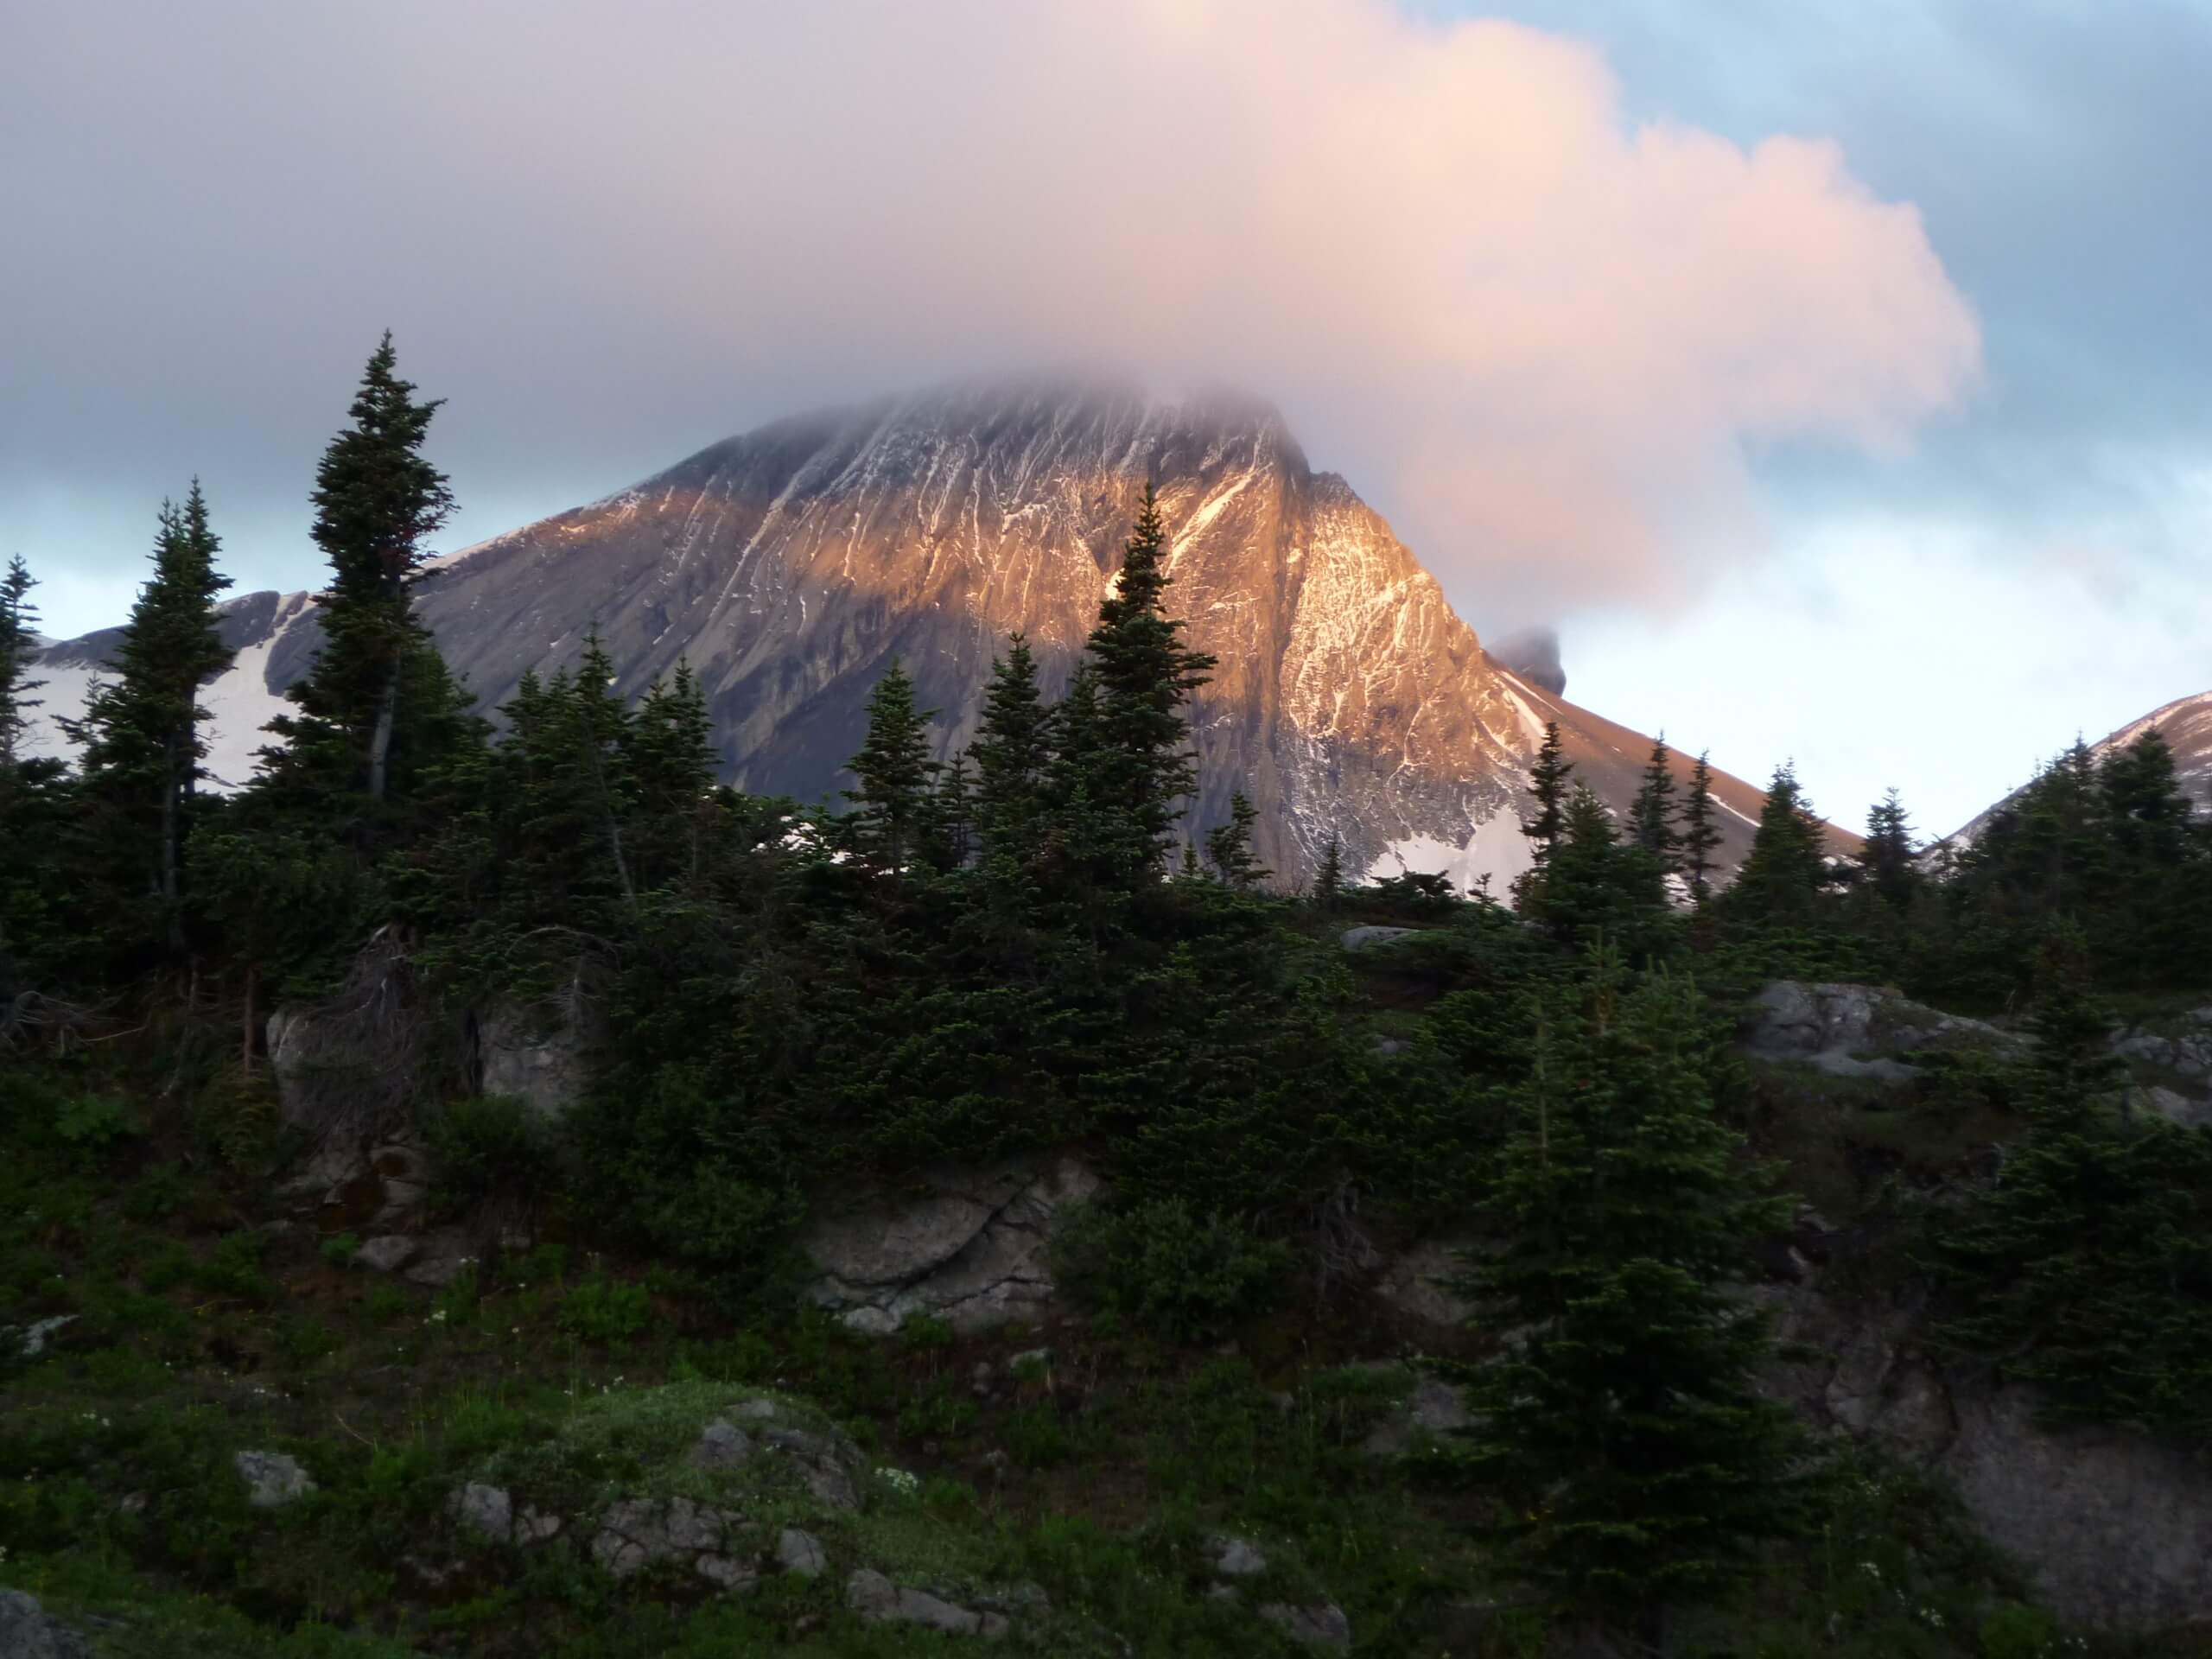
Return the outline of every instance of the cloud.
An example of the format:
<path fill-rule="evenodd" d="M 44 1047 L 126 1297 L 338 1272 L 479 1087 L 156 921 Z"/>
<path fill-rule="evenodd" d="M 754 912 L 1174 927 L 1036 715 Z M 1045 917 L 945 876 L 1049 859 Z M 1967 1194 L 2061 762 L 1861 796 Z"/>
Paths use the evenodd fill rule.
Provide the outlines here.
<path fill-rule="evenodd" d="M 1747 456 L 1801 442 L 1891 454 L 1970 391 L 1980 372 L 1980 331 L 1909 204 L 1876 200 L 1831 143 L 1779 136 L 1744 146 L 1681 124 L 1630 121 L 1604 59 L 1575 41 L 1503 21 L 1429 22 L 1372 0 L 1128 0 L 1123 4 L 1010 6 L 985 0 L 735 4 L 721 0 L 405 0 L 339 9 L 274 0 L 80 0 L 16 14 L 0 84 L 0 143 L 22 162 L 0 184 L 0 216 L 15 232 L 0 347 L 54 397 L 0 420 L 0 480 L 80 496 L 124 454 L 144 458 L 146 510 L 195 465 L 257 512 L 283 488 L 295 501 L 374 330 L 392 322 L 411 372 L 454 401 L 440 435 L 464 498 L 562 506 L 755 418 L 949 374 L 1090 361 L 1179 382 L 1224 380 L 1277 399 L 1313 454 L 1384 506 L 1479 626 L 1598 605 L 1675 607 L 1761 543 Z"/>

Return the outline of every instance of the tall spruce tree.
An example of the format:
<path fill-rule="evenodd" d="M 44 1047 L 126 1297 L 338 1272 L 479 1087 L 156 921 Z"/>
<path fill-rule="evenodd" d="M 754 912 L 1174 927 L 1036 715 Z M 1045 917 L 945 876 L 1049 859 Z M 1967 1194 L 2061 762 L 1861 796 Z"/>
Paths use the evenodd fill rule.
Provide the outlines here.
<path fill-rule="evenodd" d="M 903 872 L 919 852 L 930 824 L 931 785 L 938 766 L 931 758 L 928 728 L 934 713 L 916 709 L 913 683 L 896 657 L 872 692 L 868 707 L 868 734 L 862 747 L 848 763 L 860 786 L 845 793 L 857 809 L 848 821 L 855 851 L 876 868 Z"/>
<path fill-rule="evenodd" d="M 1921 883 L 1911 827 L 1897 790 L 1892 788 L 1869 810 L 1864 846 L 1857 861 L 1858 879 L 1894 907 L 1902 908 L 1911 901 Z"/>
<path fill-rule="evenodd" d="M 21 555 L 12 556 L 4 575 L 0 575 L 0 768 L 11 767 L 16 762 L 30 709 L 39 706 L 40 700 L 30 695 L 44 683 L 30 677 L 29 661 L 36 648 L 39 613 L 29 594 L 38 584 Z"/>
<path fill-rule="evenodd" d="M 1041 698 L 1036 660 L 1024 635 L 1012 635 L 1006 655 L 994 661 L 976 739 L 969 750 L 976 774 L 973 816 L 987 856 L 1027 857 L 1033 849 L 1033 839 L 1042 811 L 1046 777 L 1052 759 L 1052 715 Z"/>
<path fill-rule="evenodd" d="M 1557 721 L 1546 721 L 1543 738 L 1531 767 L 1527 793 L 1535 804 L 1535 814 L 1523 825 L 1524 832 L 1534 843 L 1534 857 L 1539 868 L 1549 860 L 1557 847 L 1565 829 L 1565 813 L 1573 766 L 1565 757 L 1561 734 Z"/>
<path fill-rule="evenodd" d="M 234 652 L 221 640 L 216 599 L 232 582 L 215 568 L 219 541 L 212 530 L 202 491 L 195 479 L 181 508 L 165 501 L 160 510 L 151 575 L 139 591 L 114 661 L 118 677 L 96 688 L 71 730 L 81 744 L 82 797 L 92 869 L 124 895 L 129 919 L 118 921 L 125 934 L 150 932 L 175 951 L 184 948 L 182 870 L 205 745 L 199 735 L 199 688 L 228 665 Z M 148 905 L 156 925 L 143 926 Z"/>
<path fill-rule="evenodd" d="M 391 793 L 396 766 L 435 760 L 405 752 L 450 734 L 456 698 L 435 646 L 413 611 L 410 589 L 427 554 L 423 543 L 448 518 L 455 505 L 445 475 L 421 453 L 440 400 L 419 400 L 415 385 L 399 378 L 389 332 L 369 360 L 349 412 L 350 423 L 328 444 L 318 468 L 312 535 L 329 562 L 332 580 L 319 597 L 324 644 L 311 671 L 289 693 L 301 714 L 271 721 L 271 729 L 289 741 L 292 771 L 311 770 L 322 787 L 354 791 L 379 804 Z M 424 720 L 420 734 L 404 731 L 417 706 Z"/>
<path fill-rule="evenodd" d="M 1312 901 L 1319 909 L 1328 910 L 1337 907 L 1342 901 L 1346 884 L 1344 877 L 1340 836 L 1332 831 L 1317 869 L 1312 892 Z"/>
<path fill-rule="evenodd" d="M 1679 853 L 1681 869 L 1694 902 L 1702 907 L 1710 894 L 1710 875 L 1715 868 L 1715 855 L 1720 842 L 1707 753 L 1700 753 L 1694 763 L 1681 810 Z"/>
<path fill-rule="evenodd" d="M 1210 832 L 1206 842 L 1208 858 L 1221 881 L 1232 888 L 1247 889 L 1255 887 L 1269 873 L 1259 864 L 1253 850 L 1252 832 L 1257 813 L 1242 791 L 1232 792 L 1230 819 Z"/>
<path fill-rule="evenodd" d="M 641 888 L 651 888 L 696 879 L 700 873 L 715 780 L 711 721 L 704 694 L 687 660 L 680 658 L 671 676 L 655 682 L 633 712 L 629 729 L 629 766 L 636 804 L 632 855 Z"/>
<path fill-rule="evenodd" d="M 1148 483 L 1116 580 L 1101 607 L 1085 649 L 1096 676 L 1098 720 L 1090 795 L 1105 831 L 1102 878 L 1128 889 L 1159 878 L 1167 855 L 1166 836 L 1197 783 L 1186 704 L 1216 665 L 1214 657 L 1184 646 L 1182 622 L 1165 614 L 1166 534 L 1154 490 Z"/>
<path fill-rule="evenodd" d="M 1630 810 L 1630 830 L 1636 845 L 1667 871 L 1674 870 L 1681 839 L 1675 825 L 1675 784 L 1670 766 L 1670 754 L 1662 734 L 1655 741 Z"/>
<path fill-rule="evenodd" d="M 1823 829 L 1798 784 L 1792 762 L 1784 762 L 1774 772 L 1749 851 L 1725 899 L 1731 919 L 1751 924 L 1802 925 L 1813 919 L 1823 893 L 1830 885 Z"/>
<path fill-rule="evenodd" d="M 1521 1331 L 1526 1338 L 1466 1375 L 1484 1422 L 1472 1433 L 1472 1469 L 1497 1516 L 1490 1527 L 1507 1568 L 1557 1610 L 1637 1628 L 1649 1637 L 1669 1605 L 1718 1590 L 1750 1570 L 1760 1546 L 1803 1526 L 1813 1489 L 1801 1465 L 1805 1440 L 1786 1408 L 1761 1396 L 1754 1379 L 1773 1349 L 1765 1316 L 1727 1287 L 1747 1271 L 1757 1244 L 1787 1222 L 1789 1204 L 1764 1192 L 1715 1107 L 1710 1084 L 1718 1046 L 1713 1023 L 1692 985 L 1659 975 L 1630 988 L 1618 953 L 1607 947 L 1587 958 L 1582 981 L 1547 999 L 1539 1020 L 1536 1058 L 1487 1200 L 1498 1248 L 1469 1255 L 1465 1283 L 1485 1329 Z"/>

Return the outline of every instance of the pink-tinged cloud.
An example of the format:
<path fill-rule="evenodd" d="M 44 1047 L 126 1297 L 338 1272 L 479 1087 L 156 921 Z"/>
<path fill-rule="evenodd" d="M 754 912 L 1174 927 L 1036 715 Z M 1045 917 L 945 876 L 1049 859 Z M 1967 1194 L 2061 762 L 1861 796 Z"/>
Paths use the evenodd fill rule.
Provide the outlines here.
<path fill-rule="evenodd" d="M 396 320 L 417 372 L 455 398 L 450 432 L 505 429 L 515 448 L 592 418 L 618 423 L 643 404 L 760 416 L 766 399 L 821 401 L 951 374 L 1093 360 L 1176 384 L 1224 381 L 1276 399 L 1312 452 L 1385 508 L 1479 626 L 1603 601 L 1641 607 L 1678 601 L 1761 543 L 1745 446 L 1800 440 L 1891 452 L 1970 391 L 1980 369 L 1980 331 L 1910 205 L 1874 200 L 1831 143 L 1779 136 L 1750 147 L 1673 124 L 1633 124 L 1600 55 L 1579 42 L 1497 21 L 1436 25 L 1376 0 L 809 0 L 401 1 L 347 8 L 224 0 L 184 8 L 82 0 L 39 24 L 52 63 L 100 66 L 72 92 L 72 164 L 124 181 L 111 273 L 164 248 L 215 378 L 327 372 L 294 342 L 341 324 L 353 343 Z M 119 291 L 101 338 L 121 359 L 143 321 Z M 114 276 L 74 285 L 91 307 Z"/>

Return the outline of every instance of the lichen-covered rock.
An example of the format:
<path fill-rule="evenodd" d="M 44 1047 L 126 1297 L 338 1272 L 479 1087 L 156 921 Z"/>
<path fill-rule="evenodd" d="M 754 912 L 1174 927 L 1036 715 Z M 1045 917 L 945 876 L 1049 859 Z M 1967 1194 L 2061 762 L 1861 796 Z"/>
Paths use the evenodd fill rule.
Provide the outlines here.
<path fill-rule="evenodd" d="M 976 1636 L 993 1640 L 1004 1637 L 1010 1626 L 1004 1615 L 961 1607 L 921 1591 L 899 1586 L 880 1572 L 864 1568 L 855 1571 L 848 1580 L 846 1597 L 847 1608 L 864 1622 L 878 1624 L 900 1623 L 918 1624 L 948 1634 Z"/>
<path fill-rule="evenodd" d="M 1980 1050 L 1999 1057 L 2014 1057 L 2026 1051 L 2026 1039 L 1984 1022 L 1942 1014 L 1882 988 L 1854 983 L 1776 981 L 1758 997 L 1745 1043 L 1757 1058 L 1801 1061 L 1834 1075 L 1903 1081 L 1919 1076 L 1917 1070 L 1898 1057 L 1934 1050 Z"/>
<path fill-rule="evenodd" d="M 1438 1377 L 1424 1374 L 1416 1378 L 1402 1405 L 1371 1432 L 1363 1444 L 1363 1449 L 1373 1456 L 1395 1457 L 1407 1452 L 1420 1435 L 1441 1436 L 1470 1427 L 1475 1420 L 1466 1406 L 1464 1390 Z"/>
<path fill-rule="evenodd" d="M 718 1420 L 709 1424 L 686 1455 L 686 1460 L 691 1466 L 713 1471 L 730 1471 L 743 1467 L 753 1456 L 754 1446 L 750 1436 L 728 1421 Z"/>
<path fill-rule="evenodd" d="M 1292 1640 L 1307 1647 L 1336 1650 L 1350 1650 L 1352 1635 L 1347 1615 L 1333 1603 L 1324 1602 L 1302 1606 L 1276 1602 L 1263 1605 L 1257 1610 L 1260 1617 L 1282 1630 Z"/>
<path fill-rule="evenodd" d="M 1055 1294 L 1046 1256 L 1055 1219 L 1065 1206 L 1094 1195 L 1100 1183 L 1088 1167 L 1071 1158 L 1045 1166 L 1018 1160 L 982 1170 L 944 1168 L 925 1173 L 916 1194 L 884 1198 L 861 1210 L 817 1222 L 802 1243 L 821 1273 L 808 1290 L 816 1304 L 839 1312 L 849 1327 L 870 1334 L 889 1334 L 918 1313 L 944 1319 L 961 1332 L 974 1332 L 1042 1314 Z"/>
<path fill-rule="evenodd" d="M 1380 925 L 1362 925 L 1345 930 L 1341 936 L 1340 944 L 1344 950 L 1356 951 L 1385 945 L 1422 931 L 1408 927 Z"/>
<path fill-rule="evenodd" d="M 1758 1294 L 1780 1314 L 1778 1333 L 1797 1354 L 1768 1371 L 1769 1391 L 1793 1403 L 1816 1426 L 1867 1442 L 1952 1489 L 1979 1534 L 2014 1561 L 2031 1586 L 2037 1601 L 2070 1623 L 2125 1635 L 2145 1635 L 2212 1620 L 2212 1470 L 2167 1442 L 2118 1427 L 2053 1429 L 2038 1421 L 2033 1395 L 2018 1387 L 1989 1388 L 1951 1377 L 1921 1348 L 1912 1312 L 1887 1303 L 1849 1306 L 1808 1287 L 1764 1287 Z"/>
<path fill-rule="evenodd" d="M 1266 1555 L 1256 1544 L 1247 1539 L 1232 1535 L 1222 1535 L 1210 1541 L 1213 1568 L 1217 1573 L 1229 1577 L 1252 1577 L 1266 1573 L 1268 1563 Z"/>
<path fill-rule="evenodd" d="M 786 1528 L 779 1535 L 775 1557 L 781 1570 L 808 1579 L 819 1577 L 828 1567 L 827 1552 L 820 1541 L 811 1533 L 795 1528 Z"/>
<path fill-rule="evenodd" d="M 861 1507 L 857 1479 L 866 1470 L 867 1463 L 855 1445 L 842 1435 L 826 1436 L 785 1426 L 770 1426 L 762 1431 L 761 1441 L 771 1452 L 786 1456 L 799 1471 L 804 1483 L 816 1500 L 828 1507 L 850 1512 Z"/>
<path fill-rule="evenodd" d="M 92 1659 L 92 1647 L 77 1631 L 47 1612 L 36 1598 L 21 1591 L 0 1590 L 0 1659 Z"/>
<path fill-rule="evenodd" d="M 392 1273 L 406 1266 L 418 1253 L 420 1247 L 416 1240 L 404 1235 L 385 1235 L 366 1240 L 359 1249 L 353 1258 L 355 1264 L 379 1273 Z"/>
<path fill-rule="evenodd" d="M 1474 1307 L 1448 1287 L 1465 1272 L 1459 1258 L 1470 1242 L 1446 1236 L 1418 1243 L 1392 1261 L 1375 1284 L 1374 1294 L 1387 1304 L 1412 1319 L 1440 1329 L 1457 1329 L 1473 1316 Z"/>
<path fill-rule="evenodd" d="M 662 1561 L 686 1561 L 696 1567 L 700 1558 L 723 1554 L 726 1536 L 741 1517 L 680 1497 L 662 1498 L 643 1497 L 617 1501 L 604 1512 L 590 1547 L 594 1561 L 617 1579 L 627 1579 Z"/>
<path fill-rule="evenodd" d="M 289 1503 L 315 1491 L 315 1484 L 297 1460 L 287 1454 L 254 1450 L 241 1450 L 233 1454 L 234 1469 L 249 1487 L 249 1503 L 255 1508 L 276 1508 Z"/>
<path fill-rule="evenodd" d="M 476 1049 L 479 1084 L 483 1094 L 510 1096 L 523 1102 L 533 1116 L 543 1121 L 558 1121 L 575 1106 L 588 1086 L 589 1023 L 582 1017 L 583 1001 L 572 988 L 571 994 L 526 1007 L 504 1006 L 480 1014 L 476 1022 Z"/>

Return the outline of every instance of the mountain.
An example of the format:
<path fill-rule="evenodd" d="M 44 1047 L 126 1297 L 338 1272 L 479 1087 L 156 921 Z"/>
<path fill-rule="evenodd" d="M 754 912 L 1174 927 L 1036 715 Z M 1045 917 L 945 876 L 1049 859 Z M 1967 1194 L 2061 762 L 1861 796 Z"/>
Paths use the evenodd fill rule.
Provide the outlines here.
<path fill-rule="evenodd" d="M 2091 755 L 2100 762 L 2111 752 L 2126 748 L 2154 728 L 2159 731 L 2173 752 L 2178 784 L 2200 810 L 2212 811 L 2212 690 L 2177 699 L 2120 728 L 2091 746 Z M 1978 815 L 1948 838 L 1954 847 L 1971 846 L 1996 813 L 2017 801 L 2021 791 L 2016 790 Z"/>
<path fill-rule="evenodd" d="M 1558 719 L 1580 774 L 1617 810 L 1632 796 L 1649 740 L 1571 704 L 1529 676 L 1564 686 L 1554 651 L 1516 671 L 1486 652 L 1414 556 L 1338 474 L 1315 471 L 1274 410 L 1240 397 L 1158 402 L 1129 389 L 1039 381 L 958 386 L 781 421 L 713 446 L 631 488 L 435 561 L 419 589 L 419 607 L 448 659 L 489 709 L 508 698 L 524 671 L 572 663 L 595 626 L 632 696 L 688 657 L 710 701 L 725 777 L 748 790 L 833 799 L 863 733 L 866 696 L 894 655 L 904 660 L 949 752 L 971 736 L 989 663 L 1011 631 L 1026 632 L 1056 693 L 1096 613 L 1147 478 L 1156 483 L 1171 534 L 1169 606 L 1220 664 L 1193 711 L 1202 780 L 1196 823 L 1220 823 L 1237 787 L 1259 808 L 1262 861 L 1294 879 L 1309 874 L 1333 831 L 1351 868 L 1448 871 L 1462 885 L 1487 874 L 1500 887 L 1528 861 L 1516 809 L 1544 721 Z M 305 669 L 319 636 L 311 600 L 257 593 L 226 611 L 241 658 L 210 690 L 216 776 L 238 782 L 283 686 Z M 62 713 L 113 641 L 96 633 L 45 653 L 48 702 Z M 1726 776 L 1717 784 L 1731 855 L 1745 844 L 1761 793 Z"/>

